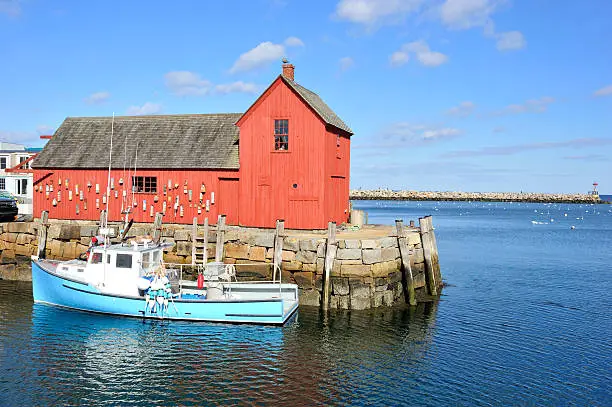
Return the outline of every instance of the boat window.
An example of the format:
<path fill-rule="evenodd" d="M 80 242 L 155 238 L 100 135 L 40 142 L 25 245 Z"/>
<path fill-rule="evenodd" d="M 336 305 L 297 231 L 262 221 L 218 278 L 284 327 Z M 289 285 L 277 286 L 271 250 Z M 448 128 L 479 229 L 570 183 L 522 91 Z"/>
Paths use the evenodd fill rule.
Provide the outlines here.
<path fill-rule="evenodd" d="M 158 250 L 153 252 L 153 261 L 152 259 L 153 264 L 158 265 L 160 262 L 160 253 L 162 253 Z"/>
<path fill-rule="evenodd" d="M 80 273 L 84 272 L 84 269 L 83 268 L 77 268 L 77 272 L 82 272 Z"/>
<path fill-rule="evenodd" d="M 106 263 L 109 264 L 111 263 L 111 255 L 109 254 L 107 254 L 107 259 Z"/>
<path fill-rule="evenodd" d="M 151 266 L 150 259 L 150 253 L 146 252 L 142 254 L 142 266 L 143 268 L 147 268 Z"/>
<path fill-rule="evenodd" d="M 102 261 L 102 253 L 95 253 L 95 251 L 92 255 L 92 258 L 91 263 L 94 264 L 101 263 Z"/>
<path fill-rule="evenodd" d="M 128 254 L 119 254 L 119 252 L 116 256 L 116 267 L 119 268 L 132 268 L 132 255 Z"/>

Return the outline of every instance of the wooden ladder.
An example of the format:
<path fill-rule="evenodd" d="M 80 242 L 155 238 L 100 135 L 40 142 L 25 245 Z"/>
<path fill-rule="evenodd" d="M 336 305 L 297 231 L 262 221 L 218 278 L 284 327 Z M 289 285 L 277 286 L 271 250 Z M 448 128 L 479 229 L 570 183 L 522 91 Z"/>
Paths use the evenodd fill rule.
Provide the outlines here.
<path fill-rule="evenodd" d="M 206 217 L 202 228 L 198 225 L 196 216 L 193 220 L 192 231 L 192 266 L 200 265 L 204 265 L 207 263 L 208 259 L 207 253 L 208 249 L 208 242 L 209 228 L 208 219 Z"/>

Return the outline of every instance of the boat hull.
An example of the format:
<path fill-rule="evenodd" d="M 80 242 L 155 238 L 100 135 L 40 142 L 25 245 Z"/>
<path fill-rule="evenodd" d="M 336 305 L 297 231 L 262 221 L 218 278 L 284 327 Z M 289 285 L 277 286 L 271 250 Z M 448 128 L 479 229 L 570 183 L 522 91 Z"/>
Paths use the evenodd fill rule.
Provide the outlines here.
<path fill-rule="evenodd" d="M 49 304 L 84 311 L 140 318 L 238 323 L 272 324 L 281 325 L 288 321 L 297 310 L 298 306 L 297 298 L 293 301 L 289 301 L 285 298 L 264 298 L 205 300 L 173 299 L 162 310 L 159 306 L 154 313 L 149 312 L 144 298 L 110 294 L 102 292 L 97 288 L 88 284 L 60 276 L 46 269 L 37 261 L 32 261 L 32 272 L 33 296 L 35 302 Z"/>

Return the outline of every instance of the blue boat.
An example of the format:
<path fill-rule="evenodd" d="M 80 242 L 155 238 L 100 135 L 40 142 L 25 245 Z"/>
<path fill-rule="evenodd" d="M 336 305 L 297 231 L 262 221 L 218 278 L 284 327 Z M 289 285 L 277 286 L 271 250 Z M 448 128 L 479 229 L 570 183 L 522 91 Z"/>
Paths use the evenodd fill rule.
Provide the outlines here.
<path fill-rule="evenodd" d="M 284 325 L 298 310 L 298 285 L 278 281 L 248 282 L 236 282 L 235 266 L 217 263 L 195 266 L 205 280 L 199 288 L 195 281 L 186 281 L 182 279 L 184 265 L 162 263 L 164 248 L 169 247 L 168 243 L 154 243 L 146 240 L 140 242 L 124 243 L 92 248 L 86 260 L 54 261 L 33 257 L 32 266 L 33 297 L 35 302 L 53 305 L 77 310 L 150 319 L 179 320 Z"/>

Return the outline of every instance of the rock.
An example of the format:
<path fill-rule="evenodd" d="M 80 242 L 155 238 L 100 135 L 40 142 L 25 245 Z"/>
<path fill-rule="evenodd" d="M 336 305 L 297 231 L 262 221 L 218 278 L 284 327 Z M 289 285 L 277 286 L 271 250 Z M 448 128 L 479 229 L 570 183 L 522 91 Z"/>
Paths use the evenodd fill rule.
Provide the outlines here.
<path fill-rule="evenodd" d="M 311 272 L 295 272 L 293 275 L 297 285 L 301 288 L 313 288 L 313 273 Z"/>
<path fill-rule="evenodd" d="M 417 288 L 421 288 L 426 286 L 425 274 L 423 273 L 416 273 L 418 274 L 413 274 L 414 285 L 415 289 Z"/>
<path fill-rule="evenodd" d="M 398 243 L 396 237 L 385 237 L 378 240 L 381 248 L 397 247 Z"/>
<path fill-rule="evenodd" d="M 332 296 L 330 300 L 330 308 L 335 309 L 349 309 L 350 299 L 348 295 L 345 295 L 341 296 Z"/>
<path fill-rule="evenodd" d="M 230 243 L 225 244 L 225 255 L 228 257 L 232 257 L 238 259 L 248 259 L 249 252 L 250 246 L 245 244 Z"/>
<path fill-rule="evenodd" d="M 266 259 L 273 259 L 274 253 L 274 249 L 270 248 L 266 250 Z"/>
<path fill-rule="evenodd" d="M 350 309 L 355 310 L 363 310 L 371 308 L 371 302 L 370 298 L 363 298 L 359 297 L 357 298 L 351 297 L 350 302 Z"/>
<path fill-rule="evenodd" d="M 265 261 L 266 255 L 266 249 L 265 247 L 257 246 L 251 246 L 248 255 L 248 259 L 251 261 L 256 261 L 261 262 Z"/>
<path fill-rule="evenodd" d="M 29 256 L 30 254 L 30 250 L 29 245 L 16 245 L 15 248 L 15 254 L 18 256 Z"/>
<path fill-rule="evenodd" d="M 70 240 L 80 240 L 81 236 L 81 228 L 77 225 L 61 225 L 59 233 L 58 239 L 67 241 Z"/>
<path fill-rule="evenodd" d="M 249 242 L 253 245 L 268 248 L 273 248 L 274 246 L 274 234 L 270 233 L 259 233 L 252 236 Z"/>
<path fill-rule="evenodd" d="M 15 251 L 10 249 L 4 249 L 0 255 L 0 263 L 5 264 L 15 263 Z"/>
<path fill-rule="evenodd" d="M 316 257 L 316 252 L 312 251 L 305 251 L 301 250 L 297 252 L 296 258 L 294 259 L 303 263 L 315 263 L 316 261 L 317 255 Z"/>
<path fill-rule="evenodd" d="M 62 242 L 61 242 L 57 240 L 51 240 L 47 246 L 49 248 L 50 252 L 50 256 L 53 258 L 62 258 L 63 254 L 63 249 Z"/>
<path fill-rule="evenodd" d="M 19 235 L 16 233 L 6 233 L 2 235 L 5 237 L 5 241 L 9 242 L 10 243 L 14 243 L 16 242 Z"/>
<path fill-rule="evenodd" d="M 192 252 L 192 245 L 190 241 L 177 241 L 176 246 L 176 251 L 177 255 L 182 256 L 191 256 Z"/>
<path fill-rule="evenodd" d="M 83 237 L 89 237 L 96 236 L 98 231 L 98 227 L 96 226 L 90 226 L 86 225 L 80 227 L 80 236 Z"/>
<path fill-rule="evenodd" d="M 320 295 L 319 291 L 314 289 L 304 290 L 300 289 L 298 293 L 299 297 L 299 302 L 300 306 L 320 306 Z"/>
<path fill-rule="evenodd" d="M 317 274 L 322 274 L 324 271 L 324 259 L 322 258 L 317 258 L 316 265 L 316 270 Z"/>
<path fill-rule="evenodd" d="M 413 246 L 421 243 L 421 239 L 420 234 L 418 231 L 412 231 L 406 234 L 406 241 L 409 246 Z"/>
<path fill-rule="evenodd" d="M 349 284 L 351 300 L 355 298 L 365 298 L 369 299 L 371 295 L 371 289 L 369 285 L 365 284 L 359 279 L 349 279 Z"/>
<path fill-rule="evenodd" d="M 394 298 L 393 291 L 384 291 L 383 294 L 383 305 L 386 306 L 392 306 L 394 303 Z"/>
<path fill-rule="evenodd" d="M 20 245 L 27 245 L 31 243 L 34 238 L 34 236 L 29 234 L 21 233 L 20 233 L 17 238 L 16 243 Z"/>
<path fill-rule="evenodd" d="M 6 225 L 5 230 L 6 230 L 11 233 L 29 233 L 30 222 L 11 222 Z"/>
<path fill-rule="evenodd" d="M 302 263 L 297 261 L 283 261 L 282 264 L 282 268 L 283 270 L 292 271 L 300 271 L 302 268 Z"/>
<path fill-rule="evenodd" d="M 382 306 L 383 304 L 384 293 L 382 292 L 378 292 L 378 291 L 374 293 L 371 302 L 371 306 L 372 308 L 376 308 Z"/>
<path fill-rule="evenodd" d="M 174 236 L 174 240 L 177 241 L 191 241 L 191 232 L 188 230 L 182 229 L 180 229 L 175 231 Z"/>
<path fill-rule="evenodd" d="M 166 227 L 162 227 L 162 232 L 161 236 L 164 237 L 172 237 L 174 236 L 175 230 L 171 228 Z"/>
<path fill-rule="evenodd" d="M 389 273 L 388 277 L 390 285 L 391 284 L 401 283 L 402 279 L 402 275 L 398 267 L 398 271 L 390 273 Z"/>
<path fill-rule="evenodd" d="M 53 224 L 48 227 L 47 236 L 47 238 L 52 240 L 57 239 L 59 238 L 61 227 L 61 225 L 57 224 Z"/>
<path fill-rule="evenodd" d="M 63 246 L 64 245 L 62 257 L 68 259 L 74 259 L 78 256 L 77 249 L 77 242 L 64 242 Z"/>
<path fill-rule="evenodd" d="M 382 249 L 363 249 L 362 252 L 363 263 L 366 264 L 371 264 L 378 263 L 382 262 Z"/>
<path fill-rule="evenodd" d="M 342 260 L 346 259 L 347 260 L 360 260 L 361 258 L 361 249 L 340 249 L 340 247 L 337 251 L 336 258 Z"/>
<path fill-rule="evenodd" d="M 323 279 L 322 275 L 315 275 L 315 278 L 314 285 L 317 290 L 322 291 L 323 287 Z"/>
<path fill-rule="evenodd" d="M 16 278 L 16 265 L 14 264 L 0 264 L 0 280 L 15 280 Z"/>
<path fill-rule="evenodd" d="M 164 254 L 163 258 L 166 263 L 175 264 L 184 264 L 185 262 L 184 257 L 175 255 L 176 254 L 169 253 L 168 254 Z"/>
<path fill-rule="evenodd" d="M 267 280 L 271 279 L 272 273 L 272 265 L 269 263 L 252 264 L 251 260 L 236 260 L 236 272 L 239 279 L 247 278 L 251 280 Z"/>
<path fill-rule="evenodd" d="M 332 269 L 330 273 L 330 276 L 341 276 L 341 261 L 337 260 L 334 260 L 332 264 Z"/>
<path fill-rule="evenodd" d="M 302 267 L 302 271 L 308 272 L 312 272 L 316 273 L 316 264 L 310 263 L 304 263 Z"/>
<path fill-rule="evenodd" d="M 392 261 L 397 259 L 400 257 L 400 253 L 398 248 L 396 247 L 386 247 L 388 248 L 383 248 L 381 251 L 381 259 L 383 262 L 388 261 Z"/>
<path fill-rule="evenodd" d="M 296 255 L 295 252 L 282 250 L 282 260 L 288 262 L 295 260 Z"/>
<path fill-rule="evenodd" d="M 424 261 L 424 256 L 423 249 L 417 249 L 413 250 L 410 256 L 411 266 L 414 264 L 419 263 L 423 263 Z"/>
<path fill-rule="evenodd" d="M 399 270 L 401 264 L 399 260 L 392 260 L 394 261 L 389 261 L 378 263 L 372 265 L 372 273 L 373 277 L 387 277 L 390 273 L 395 272 Z"/>
<path fill-rule="evenodd" d="M 371 276 L 371 265 L 365 265 L 361 264 L 357 265 L 347 264 L 342 264 L 341 269 L 341 276 L 346 277 L 352 277 L 356 276 L 358 277 Z"/>
<path fill-rule="evenodd" d="M 413 272 L 413 276 L 414 275 L 425 272 L 425 264 L 423 263 L 418 263 L 410 266 Z"/>
<path fill-rule="evenodd" d="M 361 248 L 364 249 L 373 249 L 380 248 L 380 244 L 379 244 L 378 240 L 368 239 L 361 241 Z"/>
<path fill-rule="evenodd" d="M 318 243 L 318 239 L 314 239 L 310 238 L 312 239 L 303 239 L 299 241 L 299 250 L 302 251 L 311 251 L 315 252 L 317 251 Z"/>
<path fill-rule="evenodd" d="M 323 243 L 319 243 L 317 247 L 317 257 L 322 258 L 326 257 L 325 256 L 326 248 L 326 244 L 325 242 Z"/>
<path fill-rule="evenodd" d="M 291 251 L 296 252 L 299 250 L 299 242 L 297 238 L 293 237 L 285 237 L 283 241 L 283 250 Z"/>
<path fill-rule="evenodd" d="M 348 295 L 350 291 L 349 288 L 348 278 L 331 278 L 332 290 L 333 294 L 337 296 L 346 295 Z"/>

